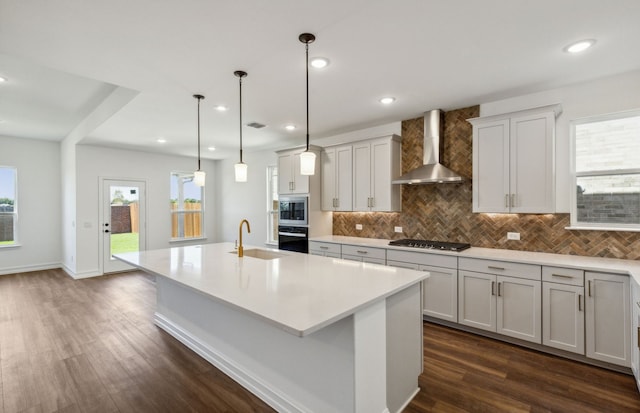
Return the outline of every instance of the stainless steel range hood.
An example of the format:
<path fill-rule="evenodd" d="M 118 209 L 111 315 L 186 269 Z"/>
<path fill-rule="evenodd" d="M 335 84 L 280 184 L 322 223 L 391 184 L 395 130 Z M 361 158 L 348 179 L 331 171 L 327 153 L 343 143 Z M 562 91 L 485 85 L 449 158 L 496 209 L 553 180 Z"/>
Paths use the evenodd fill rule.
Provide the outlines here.
<path fill-rule="evenodd" d="M 459 183 L 465 179 L 444 166 L 439 162 L 444 149 L 443 138 L 443 125 L 444 113 L 440 110 L 432 110 L 425 113 L 424 120 L 424 142 L 423 165 L 407 173 L 392 181 L 393 184 L 426 184 L 449 183 Z"/>

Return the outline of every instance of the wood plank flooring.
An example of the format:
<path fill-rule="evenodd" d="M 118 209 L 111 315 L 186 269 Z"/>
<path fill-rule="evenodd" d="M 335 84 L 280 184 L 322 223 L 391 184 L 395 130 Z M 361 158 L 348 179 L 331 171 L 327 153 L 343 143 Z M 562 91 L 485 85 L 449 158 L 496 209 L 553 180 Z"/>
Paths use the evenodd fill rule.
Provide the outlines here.
<path fill-rule="evenodd" d="M 153 324 L 152 317 L 155 306 L 155 285 L 152 278 L 140 271 L 75 281 L 58 269 L 0 276 L 0 413 L 27 412 L 272 412 L 268 406 Z M 640 412 L 640 397 L 631 377 L 431 324 L 424 324 L 425 372 L 420 378 L 421 392 L 404 412 Z"/>

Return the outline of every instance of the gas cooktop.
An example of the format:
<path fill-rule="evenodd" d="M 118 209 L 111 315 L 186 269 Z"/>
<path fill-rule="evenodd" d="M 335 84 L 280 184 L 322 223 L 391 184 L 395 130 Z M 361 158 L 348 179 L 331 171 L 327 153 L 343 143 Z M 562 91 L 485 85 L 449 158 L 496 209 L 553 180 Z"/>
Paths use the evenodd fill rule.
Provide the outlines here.
<path fill-rule="evenodd" d="M 467 243 L 457 243 L 436 241 L 428 240 L 406 239 L 401 239 L 399 240 L 394 240 L 389 242 L 389 245 L 394 246 L 399 246 L 416 248 L 431 249 L 439 250 L 454 251 L 458 252 L 467 249 L 471 247 L 471 245 Z"/>

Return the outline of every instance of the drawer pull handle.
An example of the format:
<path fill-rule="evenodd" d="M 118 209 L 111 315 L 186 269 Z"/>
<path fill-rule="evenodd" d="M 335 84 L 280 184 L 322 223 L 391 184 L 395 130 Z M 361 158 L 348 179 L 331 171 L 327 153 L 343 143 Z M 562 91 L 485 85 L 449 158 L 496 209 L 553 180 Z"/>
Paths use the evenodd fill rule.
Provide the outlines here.
<path fill-rule="evenodd" d="M 492 266 L 488 266 L 489 269 L 498 270 L 505 270 L 505 268 L 503 267 Z"/>
<path fill-rule="evenodd" d="M 592 296 L 591 291 L 591 280 L 588 280 L 588 296 L 590 297 Z"/>
<path fill-rule="evenodd" d="M 369 251 L 357 250 L 357 253 L 362 254 L 367 254 L 368 252 Z"/>
<path fill-rule="evenodd" d="M 554 274 L 550 274 L 555 277 L 565 278 L 570 279 L 575 277 L 567 275 L 552 273 Z"/>
<path fill-rule="evenodd" d="M 638 343 L 637 344 L 640 349 L 640 327 L 638 327 L 637 330 Z"/>
<path fill-rule="evenodd" d="M 582 296 L 580 293 L 578 296 L 578 311 L 582 311 Z"/>
<path fill-rule="evenodd" d="M 491 284 L 491 295 L 495 295 L 495 281 L 492 281 Z"/>
<path fill-rule="evenodd" d="M 326 246 L 320 246 L 320 249 L 326 250 L 330 248 Z"/>
<path fill-rule="evenodd" d="M 498 283 L 498 297 L 502 296 L 501 295 L 501 284 L 503 283 L 499 282 Z"/>
<path fill-rule="evenodd" d="M 508 208 L 509 206 L 509 195 L 507 194 L 505 194 L 505 208 Z"/>

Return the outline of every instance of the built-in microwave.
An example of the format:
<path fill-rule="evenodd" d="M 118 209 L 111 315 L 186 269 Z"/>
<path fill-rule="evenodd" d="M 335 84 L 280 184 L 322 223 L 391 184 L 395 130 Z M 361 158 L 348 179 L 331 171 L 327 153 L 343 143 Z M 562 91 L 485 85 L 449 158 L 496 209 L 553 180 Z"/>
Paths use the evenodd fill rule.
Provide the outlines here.
<path fill-rule="evenodd" d="M 279 200 L 279 225 L 302 226 L 308 226 L 308 197 L 303 197 L 299 196 L 295 197 L 283 197 L 281 196 Z"/>

